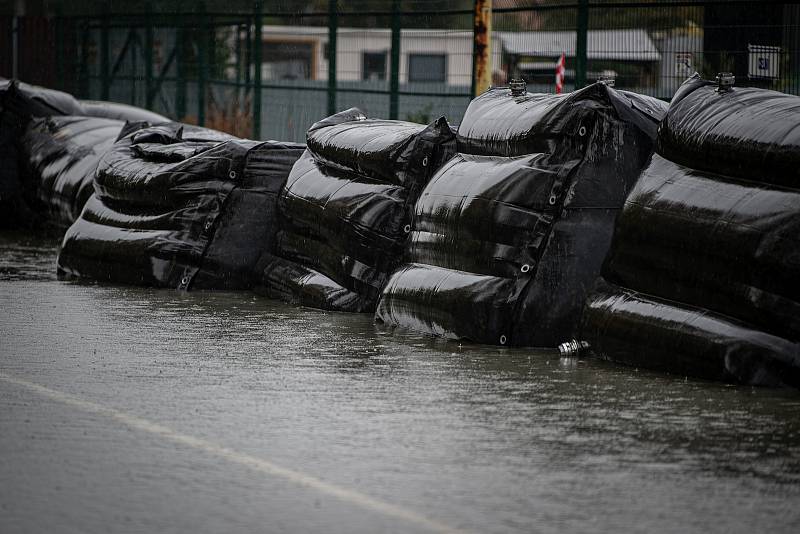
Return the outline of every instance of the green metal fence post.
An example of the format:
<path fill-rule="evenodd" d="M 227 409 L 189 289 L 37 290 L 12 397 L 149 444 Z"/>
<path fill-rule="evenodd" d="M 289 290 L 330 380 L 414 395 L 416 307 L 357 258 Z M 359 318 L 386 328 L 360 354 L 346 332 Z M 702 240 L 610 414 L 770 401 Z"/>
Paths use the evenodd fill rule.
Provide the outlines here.
<path fill-rule="evenodd" d="M 242 43 L 241 34 L 242 26 L 239 22 L 236 27 L 235 50 L 235 61 L 236 79 L 237 87 L 242 81 L 242 70 L 243 66 L 242 59 Z"/>
<path fill-rule="evenodd" d="M 206 100 L 206 84 L 208 76 L 208 50 L 209 30 L 205 13 L 205 7 L 204 3 L 200 3 L 198 10 L 198 16 L 199 22 L 198 26 L 200 30 L 198 34 L 198 58 L 199 62 L 198 69 L 197 97 L 198 103 L 198 123 L 201 127 L 205 125 Z"/>
<path fill-rule="evenodd" d="M 261 124 L 262 102 L 261 94 L 262 78 L 262 52 L 263 48 L 262 5 L 261 1 L 256 3 L 256 11 L 254 20 L 253 43 L 252 47 L 254 68 L 253 103 L 252 107 L 253 113 L 253 135 L 254 139 L 260 139 L 261 135 Z"/>
<path fill-rule="evenodd" d="M 338 11 L 337 0 L 329 0 L 329 22 L 328 49 L 328 114 L 332 115 L 336 113 L 337 103 L 336 93 L 337 87 L 337 78 L 336 74 L 337 66 L 337 44 L 338 22 Z"/>
<path fill-rule="evenodd" d="M 185 58 L 187 53 L 186 46 L 186 41 L 187 33 L 183 21 L 178 18 L 174 20 L 178 26 L 178 30 L 176 35 L 177 41 L 174 46 L 177 48 L 176 61 L 176 73 L 177 77 L 176 84 L 176 89 L 175 112 L 177 120 L 183 120 L 186 115 L 186 99 L 187 87 Z"/>
<path fill-rule="evenodd" d="M 141 40 L 139 39 L 138 26 L 134 27 L 138 29 L 135 33 L 136 44 L 130 53 L 131 65 L 131 71 L 133 74 L 131 81 L 131 95 L 128 103 L 135 106 L 138 105 L 137 99 L 138 91 L 137 93 L 138 71 L 138 56 L 136 52 L 136 45 L 141 49 Z"/>
<path fill-rule="evenodd" d="M 108 100 L 110 95 L 110 87 L 111 81 L 109 73 L 110 64 L 109 41 L 109 16 L 107 12 L 104 12 L 101 20 L 100 53 L 101 85 L 101 100 Z"/>
<path fill-rule="evenodd" d="M 65 37 L 63 29 L 63 21 L 60 9 L 57 9 L 54 21 L 54 28 L 56 72 L 56 88 L 64 90 L 65 89 L 64 76 L 64 43 Z"/>
<path fill-rule="evenodd" d="M 82 33 L 80 48 L 80 64 L 78 68 L 79 90 L 79 95 L 83 98 L 89 98 L 89 75 L 88 71 L 89 51 L 89 27 L 88 20 L 84 19 L 80 19 L 75 21 L 76 29 L 81 29 Z"/>
<path fill-rule="evenodd" d="M 580 89 L 586 85 L 587 69 L 587 40 L 589 12 L 589 0 L 579 0 L 578 5 L 576 37 L 575 75 L 575 90 Z"/>
<path fill-rule="evenodd" d="M 152 5 L 148 2 L 145 6 L 145 14 L 144 18 L 145 30 L 145 107 L 149 109 L 152 107 L 153 96 L 153 49 L 154 45 L 153 30 Z"/>
<path fill-rule="evenodd" d="M 398 117 L 399 91 L 400 48 L 401 44 L 401 27 L 400 0 L 393 0 L 392 7 L 391 30 L 391 48 L 390 71 L 390 95 L 389 118 L 395 121 Z"/>
<path fill-rule="evenodd" d="M 251 84 L 251 66 L 254 65 L 252 40 L 252 29 L 249 18 L 248 20 L 246 29 L 245 46 L 245 74 L 244 81 L 245 85 L 249 87 Z"/>

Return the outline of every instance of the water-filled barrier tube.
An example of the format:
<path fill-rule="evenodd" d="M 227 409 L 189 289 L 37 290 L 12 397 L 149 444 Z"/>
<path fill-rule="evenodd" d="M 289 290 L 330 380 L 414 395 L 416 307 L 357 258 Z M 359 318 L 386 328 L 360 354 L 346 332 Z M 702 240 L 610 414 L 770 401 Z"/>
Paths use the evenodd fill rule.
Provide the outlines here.
<path fill-rule="evenodd" d="M 21 140 L 22 172 L 28 175 L 26 181 L 32 185 L 43 217 L 48 223 L 65 228 L 72 224 L 78 217 L 86 202 L 93 192 L 93 182 L 96 166 L 103 154 L 112 147 L 124 124 L 118 120 L 102 118 L 64 116 L 31 119 Z"/>
<path fill-rule="evenodd" d="M 0 228 L 24 227 L 50 225 L 65 227 L 73 222 L 87 200 L 93 174 L 93 168 L 102 152 L 113 144 L 126 121 L 145 121 L 152 124 L 166 122 L 167 118 L 156 113 L 128 105 L 106 102 L 80 101 L 67 93 L 31 85 L 15 80 L 1 79 L 0 84 Z"/>
<path fill-rule="evenodd" d="M 169 122 L 168 118 L 152 111 L 121 103 L 100 101 L 80 100 L 79 102 L 83 110 L 81 115 L 89 117 L 107 118 L 127 122 L 146 122 L 152 125 Z"/>
<path fill-rule="evenodd" d="M 100 159 L 95 176 L 95 189 L 79 219 L 67 230 L 58 259 L 59 276 L 182 289 L 201 288 L 247 288 L 253 285 L 258 260 L 271 245 L 276 231 L 276 200 L 290 170 L 305 148 L 300 144 L 241 140 L 217 131 L 171 123 L 129 131 Z"/>
<path fill-rule="evenodd" d="M 308 150 L 293 168 L 279 198 L 280 224 L 274 255 L 265 260 L 260 291 L 270 296 L 303 305 L 334 310 L 356 312 L 374 311 L 377 300 L 390 274 L 399 263 L 410 230 L 414 204 L 421 190 L 433 174 L 455 151 L 455 137 L 444 117 L 427 126 L 403 121 L 369 119 L 354 107 L 320 121 L 309 129 L 307 139 Z"/>
<path fill-rule="evenodd" d="M 663 117 L 666 105 L 650 98 L 617 90 L 599 83 L 567 95 L 515 95 L 503 88 L 491 90 L 472 101 L 458 130 L 459 153 L 439 171 L 421 193 L 406 254 L 407 263 L 399 267 L 386 286 L 376 312 L 377 321 L 437 335 L 483 343 L 524 346 L 554 346 L 576 335 L 582 304 L 600 269 L 611 239 L 614 221 L 626 196 L 652 152 L 658 120 Z"/>
<path fill-rule="evenodd" d="M 658 151 L 626 201 L 597 290 L 587 300 L 582 335 L 599 355 L 614 361 L 692 376 L 754 384 L 788 384 L 800 387 L 800 243 L 800 133 L 800 98 L 755 88 L 718 89 L 713 83 L 692 77 L 678 92 L 659 131 Z"/>

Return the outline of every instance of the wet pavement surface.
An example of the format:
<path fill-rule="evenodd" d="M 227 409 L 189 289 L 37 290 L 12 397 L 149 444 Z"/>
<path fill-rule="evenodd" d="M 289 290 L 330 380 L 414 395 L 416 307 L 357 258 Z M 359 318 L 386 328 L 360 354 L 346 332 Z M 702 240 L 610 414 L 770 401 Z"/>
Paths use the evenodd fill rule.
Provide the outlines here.
<path fill-rule="evenodd" d="M 797 532 L 800 527 L 800 394 L 791 391 L 736 387 L 644 372 L 589 360 L 563 360 L 554 351 L 514 350 L 451 343 L 373 325 L 371 316 L 328 313 L 286 305 L 247 293 L 201 292 L 191 293 L 57 281 L 53 269 L 59 241 L 0 233 L 0 533 L 23 532 Z"/>

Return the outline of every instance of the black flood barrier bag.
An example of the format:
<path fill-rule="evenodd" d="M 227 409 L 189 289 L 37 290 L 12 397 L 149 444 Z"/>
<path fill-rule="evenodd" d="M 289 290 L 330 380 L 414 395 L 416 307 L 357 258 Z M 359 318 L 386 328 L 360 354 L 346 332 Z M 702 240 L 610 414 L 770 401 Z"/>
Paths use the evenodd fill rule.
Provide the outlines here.
<path fill-rule="evenodd" d="M 49 158 L 56 157 L 54 152 L 61 152 L 58 157 L 66 168 L 76 167 L 63 182 L 76 183 L 76 169 L 89 164 L 78 162 L 85 155 L 95 158 L 85 151 L 90 147 L 91 135 L 71 135 L 69 126 L 59 126 L 57 122 L 52 122 L 46 127 L 40 121 L 50 117 L 73 117 L 72 123 L 82 117 L 94 117 L 119 121 L 145 121 L 153 124 L 169 120 L 156 113 L 131 106 L 107 102 L 81 101 L 64 92 L 31 85 L 15 80 L 0 79 L 0 228 L 37 226 L 51 222 L 61 225 L 72 223 L 65 215 L 74 210 L 63 209 L 65 199 L 59 199 L 60 190 L 51 194 L 41 188 L 42 184 L 62 182 L 52 176 L 58 165 L 43 168 L 37 150 L 45 149 Z M 88 121 L 78 128 L 83 131 L 101 123 Z M 36 139 L 37 147 L 25 146 L 32 139 Z M 46 131 L 50 131 L 55 137 L 48 143 Z M 48 214 L 58 214 L 54 222 L 47 219 Z M 91 149 L 96 154 L 100 154 L 100 144 Z M 46 171 L 50 176 L 36 174 L 39 170 Z M 98 127 L 97 135 L 106 129 Z M 109 138 L 114 141 L 116 134 Z M 68 152 L 72 147 L 74 154 Z"/>
<path fill-rule="evenodd" d="M 93 117 L 105 118 L 119 120 L 126 122 L 146 122 L 153 125 L 170 122 L 170 119 L 157 113 L 148 110 L 125 104 L 112 102 L 83 100 L 80 101 L 83 111 L 82 115 Z"/>
<path fill-rule="evenodd" d="M 491 89 L 473 100 L 468 107 L 458 129 L 458 152 L 480 155 L 513 156 L 537 153 L 558 153 L 562 148 L 562 142 L 576 137 L 582 128 L 604 127 L 604 118 L 633 123 L 650 139 L 655 138 L 658 122 L 663 118 L 668 104 L 655 98 L 621 90 L 615 90 L 603 83 L 597 83 L 580 90 L 559 95 L 525 93 L 518 96 L 511 95 L 509 89 L 501 88 Z M 610 135 L 611 131 L 597 131 L 595 135 Z M 574 143 L 570 143 L 567 150 L 575 150 Z M 615 140 L 607 139 L 606 144 L 613 144 Z M 616 145 L 622 145 L 622 140 L 616 140 Z"/>
<path fill-rule="evenodd" d="M 14 80 L 0 79 L 0 228 L 13 228 L 38 226 L 41 220 L 32 204 L 36 202 L 36 181 L 26 180 L 25 168 L 21 164 L 22 157 L 21 140 L 30 121 L 35 117 L 47 117 L 55 115 L 82 115 L 83 109 L 79 102 L 69 94 L 30 85 Z"/>
<path fill-rule="evenodd" d="M 308 149 L 318 163 L 333 169 L 355 173 L 382 182 L 403 186 L 409 189 L 423 187 L 433 173 L 456 152 L 453 133 L 443 116 L 427 126 L 416 123 L 394 120 L 368 119 L 358 108 L 351 108 L 315 123 L 307 132 Z"/>
<path fill-rule="evenodd" d="M 242 289 L 251 287 L 259 258 L 275 237 L 277 196 L 292 166 L 306 147 L 300 144 L 242 140 L 216 131 L 170 123 L 127 132 L 101 159 L 95 175 L 95 189 L 79 219 L 67 230 L 58 259 L 58 273 L 61 278 L 86 278 L 102 281 L 184 289 Z"/>
<path fill-rule="evenodd" d="M 800 387 L 800 347 L 799 343 L 769 333 L 748 323 L 701 308 L 662 299 L 606 283 L 601 279 L 589 299 L 584 314 L 584 333 L 592 342 L 592 348 L 617 362 L 658 371 L 704 379 L 764 386 L 787 386 Z"/>
<path fill-rule="evenodd" d="M 663 114 L 666 105 L 598 83 L 568 95 L 526 95 L 514 98 L 507 89 L 492 89 L 472 102 L 457 133 L 460 148 L 475 154 L 458 154 L 433 177 L 417 201 L 414 225 L 404 263 L 393 275 L 383 293 L 376 312 L 377 321 L 437 335 L 481 343 L 520 346 L 555 346 L 577 334 L 582 303 L 599 273 L 612 236 L 614 221 L 626 196 L 652 152 L 657 121 Z"/>
<path fill-rule="evenodd" d="M 265 264 L 261 290 L 270 296 L 302 305 L 340 311 L 373 312 L 380 293 L 394 268 L 399 264 L 411 225 L 414 202 L 433 173 L 455 153 L 455 137 L 444 117 L 427 126 L 403 121 L 369 119 L 354 107 L 314 124 L 308 131 L 308 150 L 293 168 L 279 199 L 281 222 L 274 255 Z"/>
<path fill-rule="evenodd" d="M 95 170 L 102 155 L 112 147 L 124 125 L 120 120 L 101 118 L 66 116 L 55 116 L 31 119 L 21 141 L 23 170 L 35 190 L 35 195 L 48 222 L 56 226 L 66 228 L 76 220 L 93 190 L 93 182 Z"/>
<path fill-rule="evenodd" d="M 132 122 L 137 121 L 145 121 L 154 124 L 170 121 L 167 117 L 154 112 L 133 106 L 117 103 L 100 101 L 80 100 L 65 92 L 28 84 L 18 80 L 8 79 L 0 79 L 0 108 L 5 112 L 13 113 L 18 120 L 25 121 L 32 117 L 68 116 L 84 116 L 113 119 Z"/>
<path fill-rule="evenodd" d="M 671 155 L 655 154 L 629 196 L 622 211 L 598 288 L 587 300 L 582 334 L 597 354 L 614 361 L 686 375 L 751 384 L 787 384 L 800 387 L 800 354 L 797 349 L 800 338 L 800 185 L 785 165 L 797 154 L 797 137 L 786 123 L 800 124 L 800 98 L 760 89 L 740 88 L 718 91 L 707 82 L 692 78 L 675 94 L 679 104 L 671 106 L 659 132 L 658 149 Z M 742 102 L 751 102 L 775 121 L 774 132 Z M 715 161 L 727 174 L 711 171 Z"/>
<path fill-rule="evenodd" d="M 757 88 L 737 87 L 730 91 L 719 90 L 716 83 L 702 79 L 695 75 L 681 86 L 670 103 L 670 111 L 660 127 L 657 152 L 673 162 L 695 169 L 772 184 L 800 188 L 800 129 L 797 124 L 800 113 L 800 100 L 797 96 Z"/>
<path fill-rule="evenodd" d="M 71 95 L 61 91 L 28 84 L 15 79 L 0 79 L 0 99 L 3 111 L 15 114 L 18 118 L 43 117 L 57 115 L 84 115 L 84 109 L 80 102 Z"/>
<path fill-rule="evenodd" d="M 366 311 L 364 301 L 358 294 L 343 287 L 328 277 L 311 268 L 299 263 L 272 255 L 264 255 L 262 259 L 262 278 L 255 291 L 273 298 L 313 308 L 357 313 Z"/>

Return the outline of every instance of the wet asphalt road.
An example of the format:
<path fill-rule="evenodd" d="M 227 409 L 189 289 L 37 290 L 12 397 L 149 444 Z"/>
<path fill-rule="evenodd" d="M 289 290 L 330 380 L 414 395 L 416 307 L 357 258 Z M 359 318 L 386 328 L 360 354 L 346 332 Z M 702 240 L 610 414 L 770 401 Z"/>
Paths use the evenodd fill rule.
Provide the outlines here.
<path fill-rule="evenodd" d="M 593 361 L 560 360 L 554 352 L 464 346 L 374 327 L 369 316 L 327 313 L 292 307 L 246 293 L 190 293 L 60 282 L 52 274 L 57 243 L 0 234 L 0 532 L 629 532 L 797 532 L 800 527 L 800 396 L 796 392 L 733 387 L 642 372 Z"/>

